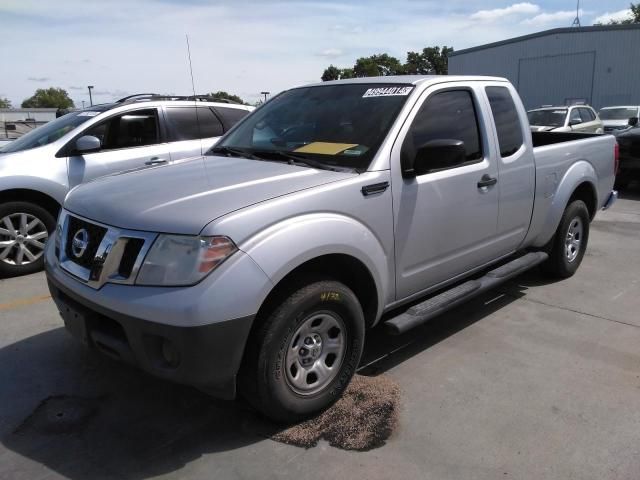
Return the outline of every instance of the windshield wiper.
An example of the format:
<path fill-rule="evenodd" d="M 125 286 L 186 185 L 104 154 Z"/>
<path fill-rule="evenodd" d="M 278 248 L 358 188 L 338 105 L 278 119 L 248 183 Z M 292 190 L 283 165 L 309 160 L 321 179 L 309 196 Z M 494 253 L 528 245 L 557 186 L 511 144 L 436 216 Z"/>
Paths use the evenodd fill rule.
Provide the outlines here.
<path fill-rule="evenodd" d="M 288 160 L 289 165 L 302 164 L 314 168 L 339 172 L 353 171 L 353 169 L 347 167 L 343 167 L 326 164 L 322 162 L 298 155 L 293 154 L 287 151 L 281 150 L 264 150 L 254 152 L 261 157 L 272 155 Z"/>
<path fill-rule="evenodd" d="M 216 146 L 209 151 L 212 153 L 226 153 L 228 156 L 229 154 L 245 158 L 255 160 L 261 160 L 260 158 L 254 155 L 250 151 L 240 148 L 231 147 L 225 146 Z"/>

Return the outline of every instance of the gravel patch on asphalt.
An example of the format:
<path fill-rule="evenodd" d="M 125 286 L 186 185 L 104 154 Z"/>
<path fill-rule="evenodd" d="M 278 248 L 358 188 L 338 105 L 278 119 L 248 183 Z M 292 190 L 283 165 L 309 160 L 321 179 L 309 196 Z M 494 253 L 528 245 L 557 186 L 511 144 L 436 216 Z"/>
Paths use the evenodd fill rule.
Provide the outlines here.
<path fill-rule="evenodd" d="M 319 416 L 289 428 L 271 436 L 272 440 L 305 448 L 315 447 L 322 438 L 332 446 L 346 450 L 366 451 L 382 446 L 392 433 L 398 422 L 400 391 L 398 386 L 390 378 L 383 375 L 375 377 L 368 377 L 356 375 L 340 400 Z"/>

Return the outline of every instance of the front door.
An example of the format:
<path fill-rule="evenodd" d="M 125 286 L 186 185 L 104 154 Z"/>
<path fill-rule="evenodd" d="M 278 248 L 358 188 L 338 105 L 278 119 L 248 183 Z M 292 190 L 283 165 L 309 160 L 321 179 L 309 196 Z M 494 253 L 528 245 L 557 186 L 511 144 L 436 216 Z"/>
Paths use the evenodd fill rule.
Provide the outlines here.
<path fill-rule="evenodd" d="M 168 162 L 170 158 L 167 143 L 161 143 L 157 109 L 153 108 L 134 110 L 112 116 L 85 131 L 81 135 L 89 135 L 97 137 L 101 143 L 101 149 L 95 152 L 78 155 L 71 155 L 68 159 L 69 182 L 70 188 L 98 177 L 113 173 L 153 166 Z"/>
<path fill-rule="evenodd" d="M 444 282 L 495 259 L 500 250 L 496 237 L 499 208 L 499 191 L 497 187 L 498 169 L 487 130 L 482 126 L 489 124 L 480 107 L 482 91 L 452 83 L 429 88 L 414 108 L 401 131 L 392 151 L 391 164 L 394 205 L 397 297 L 401 299 Z M 412 146 L 408 150 L 413 151 L 433 140 L 460 140 L 464 142 L 466 157 L 460 163 L 426 172 L 413 178 L 403 178 L 400 159 L 405 141 Z"/>

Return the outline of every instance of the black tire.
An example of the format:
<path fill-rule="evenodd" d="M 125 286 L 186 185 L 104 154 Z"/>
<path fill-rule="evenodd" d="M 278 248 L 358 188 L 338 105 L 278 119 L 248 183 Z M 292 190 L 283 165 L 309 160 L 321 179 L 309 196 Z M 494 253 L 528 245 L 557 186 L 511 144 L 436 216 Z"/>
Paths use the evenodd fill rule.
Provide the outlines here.
<path fill-rule="evenodd" d="M 341 395 L 348 385 L 355 372 L 361 357 L 364 342 L 365 326 L 363 311 L 355 294 L 347 287 L 341 283 L 329 280 L 321 280 L 308 283 L 288 295 L 260 319 L 247 344 L 239 381 L 240 393 L 251 405 L 267 417 L 279 423 L 290 423 L 302 420 L 320 412 L 333 404 Z M 326 315 L 342 321 L 344 328 L 344 352 L 339 368 L 325 379 L 327 383 L 319 391 L 306 394 L 296 391 L 287 372 L 287 353 L 297 351 L 293 349 L 301 335 L 297 335 L 299 329 L 314 321 L 314 315 Z M 303 370 L 300 364 L 302 375 L 309 377 L 308 370 Z M 317 354 L 322 358 L 324 345 Z"/>
<path fill-rule="evenodd" d="M 543 271 L 549 275 L 556 278 L 567 278 L 573 276 L 580 265 L 585 253 L 588 244 L 590 220 L 589 212 L 584 202 L 580 200 L 575 200 L 568 205 L 564 212 L 557 230 L 548 247 L 549 258 L 542 266 Z M 575 227 L 577 221 L 580 223 L 582 228 L 579 240 L 579 248 L 572 247 L 575 252 L 575 257 L 571 260 L 572 253 L 567 250 L 567 242 L 570 228 Z"/>
<path fill-rule="evenodd" d="M 35 204 L 28 202 L 10 202 L 0 205 L 0 228 L 7 230 L 6 225 L 4 225 L 3 219 L 12 215 L 24 213 L 34 217 L 41 221 L 44 225 L 50 236 L 55 229 L 56 225 L 56 219 L 45 209 Z M 44 263 L 44 255 L 40 255 L 36 260 L 20 265 L 4 260 L 0 260 L 0 278 L 7 278 L 34 273 L 43 269 Z M 0 230 L 0 241 L 12 240 L 14 237 L 4 234 Z M 9 255 L 14 255 L 16 250 L 12 250 Z M 4 251 L 0 248 L 0 255 Z"/>

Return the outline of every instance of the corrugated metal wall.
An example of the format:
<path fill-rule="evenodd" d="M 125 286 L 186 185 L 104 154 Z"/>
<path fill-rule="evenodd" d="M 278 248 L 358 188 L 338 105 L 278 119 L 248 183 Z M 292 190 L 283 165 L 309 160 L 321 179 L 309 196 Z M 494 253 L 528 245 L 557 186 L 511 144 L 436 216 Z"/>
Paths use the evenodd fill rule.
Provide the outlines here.
<path fill-rule="evenodd" d="M 488 75 L 506 77 L 515 85 L 528 109 L 547 104 L 560 105 L 576 100 L 583 100 L 597 108 L 614 105 L 640 105 L 640 26 L 633 28 L 610 28 L 562 29 L 538 36 L 460 52 L 449 57 L 449 73 L 459 75 Z"/>

